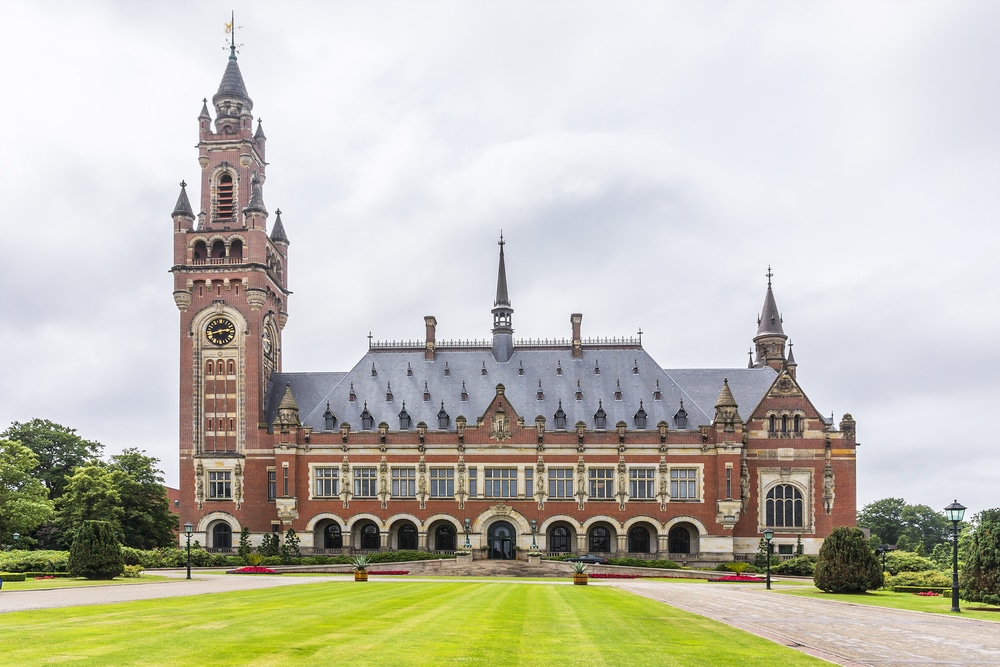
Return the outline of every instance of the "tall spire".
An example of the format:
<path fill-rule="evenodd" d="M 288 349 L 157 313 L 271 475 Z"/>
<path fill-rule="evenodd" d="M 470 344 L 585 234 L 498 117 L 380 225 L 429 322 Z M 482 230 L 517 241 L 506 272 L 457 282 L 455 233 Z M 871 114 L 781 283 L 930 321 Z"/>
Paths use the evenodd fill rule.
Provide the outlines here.
<path fill-rule="evenodd" d="M 187 218 L 194 219 L 194 214 L 186 192 L 186 183 L 181 181 L 180 186 L 181 190 L 172 214 L 173 217 L 181 216 Z"/>
<path fill-rule="evenodd" d="M 493 337 L 492 349 L 494 358 L 501 363 L 507 362 L 513 354 L 513 339 L 512 316 L 513 310 L 510 305 L 506 276 L 504 256 L 504 247 L 505 243 L 501 232 L 499 244 L 500 248 L 496 299 L 492 312 L 494 316 Z"/>
<path fill-rule="evenodd" d="M 768 281 L 766 294 L 762 310 L 758 320 L 758 328 L 757 333 L 753 340 L 756 348 L 756 358 L 752 366 L 759 368 L 769 366 L 776 370 L 780 370 L 785 361 L 785 342 L 787 338 L 783 330 L 782 319 L 777 307 L 772 288 L 771 279 L 774 274 L 768 265 L 767 277 Z"/>
<path fill-rule="evenodd" d="M 232 34 L 229 59 L 217 93 L 213 97 L 213 103 L 217 112 L 217 127 L 222 118 L 238 118 L 245 112 L 249 113 L 253 107 L 253 102 L 249 97 L 237 60 L 235 38 L 235 23 L 233 15 L 232 21 L 226 25 L 227 33 Z"/>

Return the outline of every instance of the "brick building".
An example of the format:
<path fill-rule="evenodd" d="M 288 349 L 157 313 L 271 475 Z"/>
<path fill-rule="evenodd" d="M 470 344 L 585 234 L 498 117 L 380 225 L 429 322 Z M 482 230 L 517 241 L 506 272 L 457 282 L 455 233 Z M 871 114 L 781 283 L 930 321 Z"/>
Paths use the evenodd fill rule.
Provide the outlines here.
<path fill-rule="evenodd" d="M 519 549 L 671 558 L 690 563 L 731 560 L 755 553 L 764 527 L 774 528 L 779 552 L 789 553 L 798 539 L 813 554 L 834 526 L 855 524 L 855 422 L 846 414 L 837 426 L 815 409 L 796 379 L 796 366 L 769 279 L 748 369 L 664 369 L 635 340 L 583 338 L 581 314 L 571 314 L 565 340 L 515 341 L 501 237 L 491 339 L 480 341 L 439 341 L 434 316 L 425 317 L 423 341 L 373 344 L 351 371 L 336 373 L 285 373 L 282 369 L 282 333 L 289 315 L 289 240 L 278 210 L 271 222 L 262 194 L 266 178 L 265 139 L 232 49 L 211 113 L 206 99 L 199 117 L 200 213 L 194 213 L 183 182 L 174 212 L 174 299 L 180 311 L 180 521 L 194 524 L 195 538 L 212 549 L 231 549 L 242 528 L 248 527 L 256 544 L 266 532 L 297 531 L 305 554 L 381 549 L 453 550 L 464 545 L 489 558 L 514 558 Z"/>

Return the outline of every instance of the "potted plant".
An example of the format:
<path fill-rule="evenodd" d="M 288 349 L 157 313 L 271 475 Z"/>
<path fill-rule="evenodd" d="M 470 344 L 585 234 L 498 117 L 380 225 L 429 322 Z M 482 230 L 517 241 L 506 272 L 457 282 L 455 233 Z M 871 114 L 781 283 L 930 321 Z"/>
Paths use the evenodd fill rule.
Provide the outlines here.
<path fill-rule="evenodd" d="M 572 564 L 573 578 L 574 585 L 587 585 L 589 576 L 586 574 L 587 564 L 580 562 L 575 562 Z"/>
<path fill-rule="evenodd" d="M 472 556 L 472 552 L 466 549 L 461 549 L 454 552 L 457 562 L 462 563 L 470 562 L 473 560 Z"/>
<path fill-rule="evenodd" d="M 354 581 L 368 581 L 368 573 L 367 568 L 372 562 L 368 555 L 360 555 L 355 557 L 351 558 L 351 563 L 354 568 Z"/>
<path fill-rule="evenodd" d="M 528 552 L 528 561 L 529 565 L 536 565 L 540 564 L 541 556 L 543 555 L 541 551 L 533 550 Z"/>

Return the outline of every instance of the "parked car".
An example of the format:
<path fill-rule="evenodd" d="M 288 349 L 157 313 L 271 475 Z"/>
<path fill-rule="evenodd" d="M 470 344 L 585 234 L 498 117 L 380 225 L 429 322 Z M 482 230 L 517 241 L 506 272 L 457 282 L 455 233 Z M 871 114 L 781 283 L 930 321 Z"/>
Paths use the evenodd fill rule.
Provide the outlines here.
<path fill-rule="evenodd" d="M 578 562 L 594 564 L 607 564 L 608 560 L 606 558 L 590 554 L 586 554 L 580 556 L 564 559 L 568 562 Z"/>

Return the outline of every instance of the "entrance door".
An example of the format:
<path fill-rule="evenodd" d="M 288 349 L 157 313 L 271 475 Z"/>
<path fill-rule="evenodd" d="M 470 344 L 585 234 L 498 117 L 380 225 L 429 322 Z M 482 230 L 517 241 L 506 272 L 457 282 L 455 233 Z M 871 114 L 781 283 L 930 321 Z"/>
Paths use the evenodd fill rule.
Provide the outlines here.
<path fill-rule="evenodd" d="M 514 548 L 515 542 L 515 532 L 513 526 L 509 523 L 505 521 L 499 521 L 490 526 L 488 532 L 488 553 L 490 559 L 495 559 L 506 560 L 515 558 Z"/>

